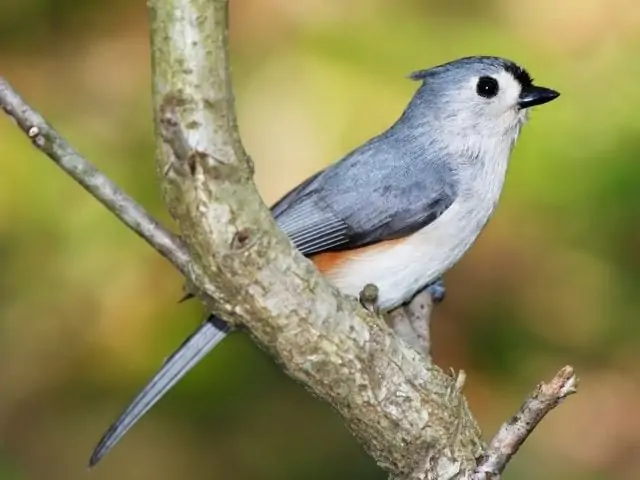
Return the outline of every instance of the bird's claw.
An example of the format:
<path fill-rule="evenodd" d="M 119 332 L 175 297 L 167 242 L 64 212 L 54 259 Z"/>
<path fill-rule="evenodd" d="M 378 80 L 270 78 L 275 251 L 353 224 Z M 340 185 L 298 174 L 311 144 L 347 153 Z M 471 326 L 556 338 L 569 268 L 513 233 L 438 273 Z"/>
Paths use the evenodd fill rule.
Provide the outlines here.
<path fill-rule="evenodd" d="M 362 306 L 367 310 L 375 314 L 379 314 L 379 308 L 377 303 L 379 290 L 377 286 L 373 284 L 366 284 L 360 293 L 359 300 Z"/>

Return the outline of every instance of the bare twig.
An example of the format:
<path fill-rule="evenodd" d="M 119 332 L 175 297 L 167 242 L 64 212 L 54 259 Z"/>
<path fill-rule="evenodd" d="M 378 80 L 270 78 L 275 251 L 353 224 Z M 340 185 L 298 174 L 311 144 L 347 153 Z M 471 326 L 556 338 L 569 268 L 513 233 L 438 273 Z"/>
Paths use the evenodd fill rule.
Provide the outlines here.
<path fill-rule="evenodd" d="M 21 129 L 30 139 L 34 146 L 44 153 L 104 205 L 126 225 L 145 240 L 184 274 L 188 274 L 190 262 L 188 251 L 179 238 L 164 228 L 141 206 L 125 193 L 112 181 L 84 158 L 65 141 L 58 132 L 49 125 L 42 116 L 35 111 L 20 97 L 6 80 L 0 77 L 0 105 L 7 114 L 12 117 Z"/>
<path fill-rule="evenodd" d="M 567 366 L 558 372 L 551 382 L 539 384 L 535 391 L 527 398 L 517 413 L 507 422 L 503 424 L 491 442 L 471 479 L 476 480 L 485 480 L 498 478 L 508 463 L 545 415 L 558 405 L 568 396 L 576 392 L 578 379 L 571 366 Z"/>

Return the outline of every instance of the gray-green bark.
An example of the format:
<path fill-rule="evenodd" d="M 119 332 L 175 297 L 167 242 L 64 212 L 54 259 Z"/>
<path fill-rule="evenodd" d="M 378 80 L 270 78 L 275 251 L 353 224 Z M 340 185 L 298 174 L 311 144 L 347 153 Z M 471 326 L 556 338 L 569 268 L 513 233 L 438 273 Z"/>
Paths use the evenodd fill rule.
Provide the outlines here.
<path fill-rule="evenodd" d="M 311 392 L 331 404 L 343 417 L 349 428 L 381 466 L 397 478 L 458 478 L 476 468 L 476 459 L 484 452 L 480 432 L 454 379 L 396 337 L 381 319 L 366 312 L 355 300 L 340 296 L 290 244 L 277 227 L 253 184 L 251 163 L 243 148 L 237 131 L 228 61 L 227 0 L 151 0 L 150 5 L 151 18 L 155 116 L 158 133 L 158 168 L 167 205 L 179 226 L 194 262 L 194 283 L 209 307 L 234 323 L 246 327 L 257 342 L 274 356 L 290 376 L 304 384 Z"/>

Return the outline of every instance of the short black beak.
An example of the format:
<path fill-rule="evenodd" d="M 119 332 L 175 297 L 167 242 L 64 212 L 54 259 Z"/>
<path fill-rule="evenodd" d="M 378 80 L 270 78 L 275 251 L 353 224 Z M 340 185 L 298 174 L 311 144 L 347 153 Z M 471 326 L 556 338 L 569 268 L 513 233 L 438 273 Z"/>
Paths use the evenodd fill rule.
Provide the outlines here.
<path fill-rule="evenodd" d="M 520 94 L 518 105 L 520 109 L 523 109 L 547 103 L 558 97 L 560 93 L 554 90 L 548 88 L 535 86 L 536 85 L 530 85 L 530 86 L 523 88 Z"/>

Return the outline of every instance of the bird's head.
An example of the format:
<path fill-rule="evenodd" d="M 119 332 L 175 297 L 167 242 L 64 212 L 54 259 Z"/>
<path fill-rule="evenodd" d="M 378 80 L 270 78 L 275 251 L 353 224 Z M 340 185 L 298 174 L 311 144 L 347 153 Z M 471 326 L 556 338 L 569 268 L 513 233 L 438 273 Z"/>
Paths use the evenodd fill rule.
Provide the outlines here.
<path fill-rule="evenodd" d="M 558 92 L 549 88 L 535 85 L 532 78 L 526 70 L 509 60 L 497 57 L 475 56 L 457 60 L 425 70 L 415 72 L 409 77 L 423 82 L 414 98 L 413 113 L 419 117 L 422 113 L 426 120 L 434 123 L 433 128 L 444 127 L 449 133 L 454 132 L 460 135 L 509 135 L 512 131 L 515 138 L 526 120 L 529 108 L 550 102 L 559 96 Z"/>

